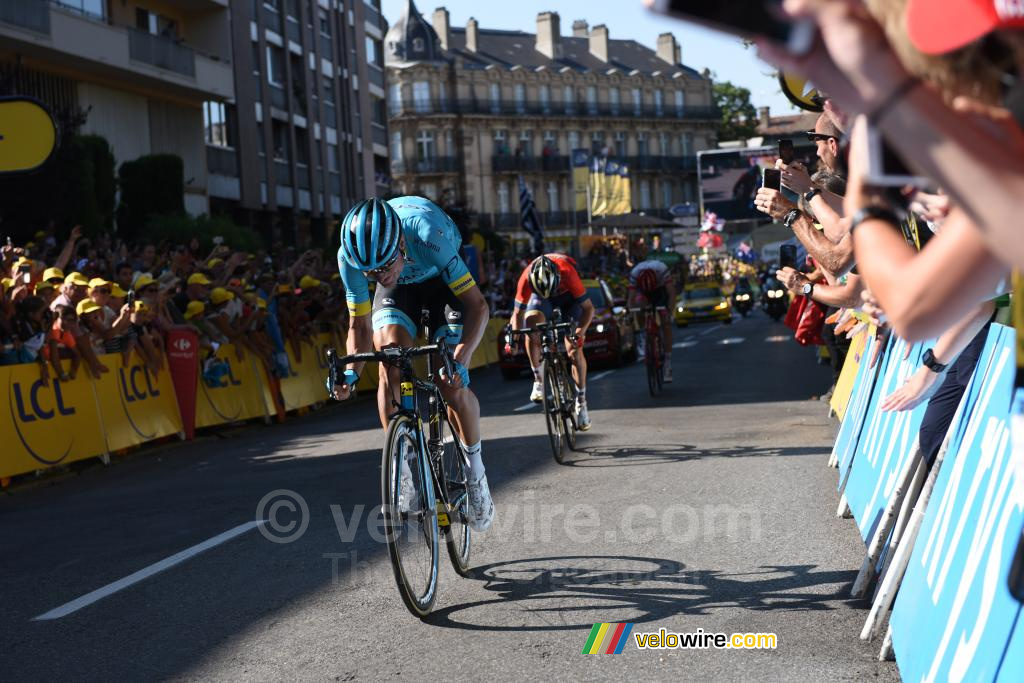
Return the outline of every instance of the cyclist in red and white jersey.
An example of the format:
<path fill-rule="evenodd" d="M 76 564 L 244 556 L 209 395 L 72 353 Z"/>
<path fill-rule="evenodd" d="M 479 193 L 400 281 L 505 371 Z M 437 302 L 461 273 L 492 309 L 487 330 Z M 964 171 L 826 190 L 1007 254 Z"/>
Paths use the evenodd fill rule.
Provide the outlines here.
<path fill-rule="evenodd" d="M 636 257 L 641 260 L 631 271 L 629 276 L 628 307 L 632 308 L 635 304 L 645 306 L 649 303 L 662 308 L 659 312 L 662 321 L 661 328 L 665 352 L 664 369 L 664 382 L 668 383 L 672 382 L 671 358 L 673 339 L 670 311 L 676 300 L 676 292 L 673 278 L 670 269 L 664 262 L 647 258 L 647 248 L 641 244 L 635 248 Z"/>

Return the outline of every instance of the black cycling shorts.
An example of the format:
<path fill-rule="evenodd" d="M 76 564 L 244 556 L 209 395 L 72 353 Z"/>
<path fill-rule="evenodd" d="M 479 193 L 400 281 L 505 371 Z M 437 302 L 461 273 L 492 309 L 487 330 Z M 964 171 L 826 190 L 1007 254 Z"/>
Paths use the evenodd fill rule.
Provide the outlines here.
<path fill-rule="evenodd" d="M 637 293 L 641 298 L 641 303 L 648 303 L 652 304 L 656 307 L 669 307 L 672 302 L 669 302 L 667 286 L 663 285 L 650 292 L 644 292 L 637 289 Z"/>
<path fill-rule="evenodd" d="M 554 316 L 554 310 L 559 310 L 561 314 L 561 321 L 566 322 L 570 321 L 577 322 L 582 319 L 582 301 L 575 299 L 570 293 L 566 292 L 548 299 L 544 299 L 533 293 L 526 307 L 526 317 L 532 311 L 540 311 L 549 322 Z"/>
<path fill-rule="evenodd" d="M 444 333 L 449 344 L 456 344 L 461 340 L 463 323 L 463 304 L 441 277 L 435 277 L 418 283 L 400 284 L 390 287 L 376 286 L 372 308 L 373 329 L 377 330 L 389 325 L 402 325 L 414 340 L 422 331 L 422 310 L 429 310 L 429 327 L 436 341 Z"/>

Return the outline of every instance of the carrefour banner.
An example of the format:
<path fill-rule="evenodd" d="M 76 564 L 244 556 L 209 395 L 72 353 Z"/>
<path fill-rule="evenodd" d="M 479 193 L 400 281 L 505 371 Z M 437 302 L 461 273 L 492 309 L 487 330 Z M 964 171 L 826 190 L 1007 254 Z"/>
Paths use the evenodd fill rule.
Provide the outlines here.
<path fill-rule="evenodd" d="M 572 179 L 575 201 L 574 205 L 576 211 L 585 211 L 588 209 L 587 200 L 589 177 L 590 156 L 588 150 L 584 149 L 573 149 L 571 153 Z"/>
<path fill-rule="evenodd" d="M 95 382 L 107 451 L 116 451 L 170 435 L 181 433 L 183 429 L 178 405 L 171 377 L 166 367 L 161 371 L 154 373 L 133 354 L 128 364 L 122 364 L 122 354 L 110 354 L 102 357 L 102 361 L 110 370 Z"/>
<path fill-rule="evenodd" d="M 1020 681 L 1022 653 L 1008 646 L 1022 607 L 1008 591 L 1007 578 L 1024 519 L 1024 452 L 1011 448 L 1010 427 L 1010 403 L 1015 371 L 1013 329 L 993 324 L 972 383 L 972 402 L 965 432 L 957 451 L 946 454 L 891 617 L 894 648 L 902 677 L 906 680 Z"/>
<path fill-rule="evenodd" d="M 920 368 L 923 353 L 931 344 L 915 344 L 907 351 L 907 342 L 897 338 L 888 355 L 889 360 L 884 373 L 876 384 L 872 406 L 869 410 L 869 419 L 862 432 L 845 490 L 847 500 L 862 536 L 866 540 L 871 538 L 899 481 L 903 468 L 916 449 L 917 435 L 928 405 L 925 401 L 911 411 L 881 411 L 878 407 L 882 400 L 903 385 L 910 376 Z"/>
<path fill-rule="evenodd" d="M 261 376 L 262 372 L 250 354 L 243 352 L 240 359 L 233 344 L 224 344 L 217 350 L 217 357 L 227 363 L 227 373 L 212 385 L 200 376 L 196 405 L 196 427 L 198 428 L 269 416 L 273 410 L 273 406 L 268 406 L 264 399 L 264 382 Z"/>
<path fill-rule="evenodd" d="M 45 386 L 41 380 L 38 364 L 0 366 L 0 382 L 4 388 L 8 405 L 0 416 L 0 437 L 4 446 L 0 449 L 0 478 L 97 456 L 106 452 L 101 421 L 93 386 L 86 369 L 82 368 L 75 379 L 67 382 L 51 379 Z"/>
<path fill-rule="evenodd" d="M 840 470 L 840 485 L 844 483 L 858 443 L 872 397 L 877 376 L 885 364 L 888 354 L 883 352 L 873 366 L 871 362 L 880 343 L 872 326 L 869 331 L 862 358 L 857 370 L 857 375 L 846 413 L 843 418 L 833 451 Z"/>

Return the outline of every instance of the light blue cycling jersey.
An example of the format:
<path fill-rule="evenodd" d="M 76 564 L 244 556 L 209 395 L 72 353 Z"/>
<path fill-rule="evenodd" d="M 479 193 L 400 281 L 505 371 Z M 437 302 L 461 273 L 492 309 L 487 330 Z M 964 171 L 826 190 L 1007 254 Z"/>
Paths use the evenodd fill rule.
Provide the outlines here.
<path fill-rule="evenodd" d="M 402 232 L 405 239 L 405 263 L 398 281 L 400 285 L 419 283 L 440 276 L 455 295 L 460 295 L 476 284 L 459 254 L 461 238 L 458 228 L 447 214 L 430 200 L 413 196 L 404 196 L 389 200 L 388 204 L 395 210 L 401 220 Z M 368 315 L 371 309 L 367 275 L 346 263 L 339 248 L 338 257 L 339 270 L 346 289 L 346 299 L 351 316 Z"/>

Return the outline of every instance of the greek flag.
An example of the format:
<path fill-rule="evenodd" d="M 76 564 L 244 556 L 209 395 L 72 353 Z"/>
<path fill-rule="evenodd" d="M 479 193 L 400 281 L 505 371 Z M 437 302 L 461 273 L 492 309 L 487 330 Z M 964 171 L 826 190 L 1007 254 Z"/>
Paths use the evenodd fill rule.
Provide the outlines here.
<path fill-rule="evenodd" d="M 521 175 L 518 177 L 519 191 L 521 224 L 523 228 L 533 239 L 533 249 L 536 254 L 544 254 L 543 225 L 531 194 Z"/>

